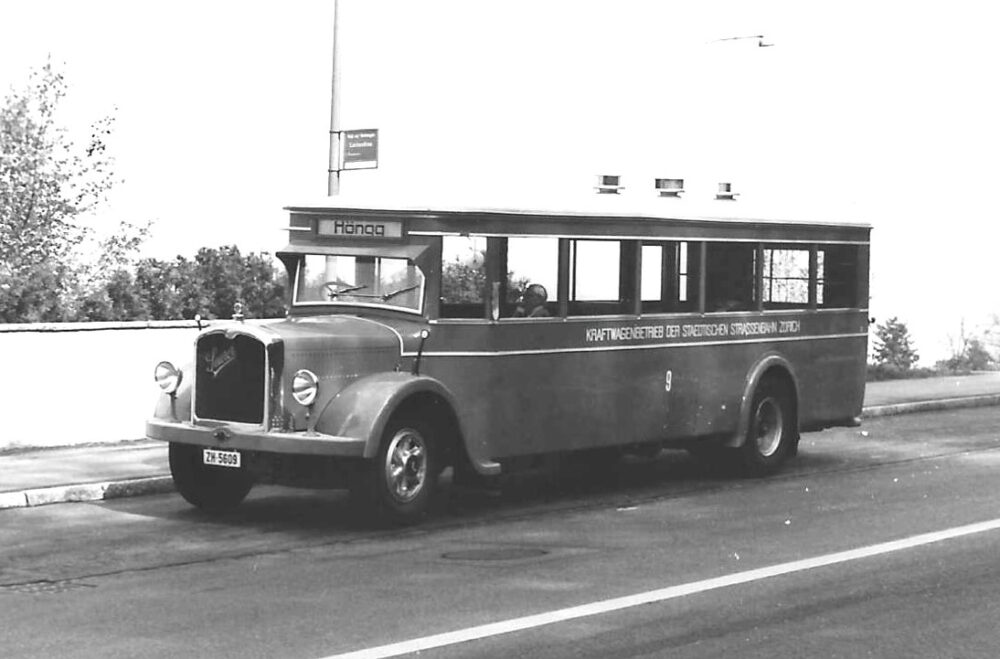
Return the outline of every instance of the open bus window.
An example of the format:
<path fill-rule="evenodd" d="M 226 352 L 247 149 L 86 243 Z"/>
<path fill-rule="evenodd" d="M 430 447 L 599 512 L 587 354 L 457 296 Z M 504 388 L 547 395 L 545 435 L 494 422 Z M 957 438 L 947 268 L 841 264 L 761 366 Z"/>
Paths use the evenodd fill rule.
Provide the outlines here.
<path fill-rule="evenodd" d="M 763 251 L 763 261 L 762 286 L 763 300 L 767 308 L 805 308 L 809 306 L 809 269 L 810 251 L 806 249 L 779 248 L 765 247 Z M 819 273 L 823 272 L 820 266 Z"/>
<path fill-rule="evenodd" d="M 570 244 L 569 299 L 568 314 L 573 315 L 604 315 L 625 313 L 626 301 L 622 299 L 621 282 L 621 242 L 612 240 L 573 240 Z"/>
<path fill-rule="evenodd" d="M 641 262 L 640 283 L 641 305 L 642 313 L 661 313 L 687 311 L 693 310 L 697 295 L 696 257 L 691 254 L 700 248 L 700 243 L 665 241 L 663 242 L 643 242 L 641 250 Z"/>
<path fill-rule="evenodd" d="M 473 236 L 443 236 L 442 241 L 441 287 L 440 310 L 441 316 L 447 318 L 484 318 L 484 305 L 486 297 L 486 256 L 487 242 L 485 237 Z"/>
<path fill-rule="evenodd" d="M 660 244 L 648 245 L 644 244 L 641 248 L 641 273 L 640 286 L 641 298 L 644 303 L 660 301 L 663 297 L 664 271 L 664 256 L 665 246 Z"/>
<path fill-rule="evenodd" d="M 420 269 L 405 259 L 380 257 L 307 254 L 300 263 L 296 280 L 294 303 L 299 304 L 360 304 L 420 311 L 424 285 L 424 276 Z"/>
<path fill-rule="evenodd" d="M 710 242 L 706 244 L 705 259 L 706 292 L 705 308 L 706 312 L 725 311 L 741 311 L 754 309 L 754 270 L 756 245 L 752 243 L 734 243 Z"/>
<path fill-rule="evenodd" d="M 506 302 L 502 315 L 510 317 L 517 313 L 518 303 L 530 285 L 540 286 L 545 289 L 546 297 L 544 316 L 556 316 L 558 309 L 557 297 L 558 275 L 558 239 L 546 237 L 511 237 L 507 239 L 506 251 L 507 285 Z"/>

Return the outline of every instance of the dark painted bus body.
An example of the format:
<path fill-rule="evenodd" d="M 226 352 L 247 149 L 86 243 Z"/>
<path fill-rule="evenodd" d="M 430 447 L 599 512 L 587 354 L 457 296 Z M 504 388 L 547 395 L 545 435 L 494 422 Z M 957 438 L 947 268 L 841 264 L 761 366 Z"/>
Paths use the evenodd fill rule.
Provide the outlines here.
<path fill-rule="evenodd" d="M 734 203 L 705 214 L 665 199 L 636 206 L 601 198 L 580 208 L 486 208 L 433 205 L 393 206 L 343 197 L 290 208 L 289 243 L 278 255 L 288 270 L 291 287 L 288 319 L 271 322 L 216 323 L 199 334 L 191 367 L 157 370 L 165 391 L 146 435 L 171 442 L 171 461 L 178 487 L 190 502 L 205 508 L 234 506 L 256 481 L 347 486 L 361 500 L 389 518 L 410 522 L 424 513 L 439 472 L 450 465 L 458 476 L 495 476 L 549 456 L 587 450 L 652 452 L 666 445 L 738 461 L 752 474 L 768 474 L 796 452 L 799 431 L 857 423 L 861 413 L 867 348 L 869 227 L 863 224 L 740 216 Z M 539 316 L 522 317 L 519 294 L 534 283 L 548 294 Z"/>

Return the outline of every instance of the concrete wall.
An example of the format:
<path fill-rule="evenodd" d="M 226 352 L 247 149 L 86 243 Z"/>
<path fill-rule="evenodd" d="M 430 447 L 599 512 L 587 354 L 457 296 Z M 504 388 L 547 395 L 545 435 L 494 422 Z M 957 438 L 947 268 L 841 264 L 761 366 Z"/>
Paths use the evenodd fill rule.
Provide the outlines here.
<path fill-rule="evenodd" d="M 0 356 L 2 367 L 0 379 L 0 448 L 64 446 L 96 442 L 104 443 L 144 438 L 144 425 L 159 391 L 153 379 L 154 366 L 161 360 L 169 360 L 181 367 L 191 361 L 197 329 L 193 321 L 172 322 L 84 323 L 37 325 L 0 325 Z"/>

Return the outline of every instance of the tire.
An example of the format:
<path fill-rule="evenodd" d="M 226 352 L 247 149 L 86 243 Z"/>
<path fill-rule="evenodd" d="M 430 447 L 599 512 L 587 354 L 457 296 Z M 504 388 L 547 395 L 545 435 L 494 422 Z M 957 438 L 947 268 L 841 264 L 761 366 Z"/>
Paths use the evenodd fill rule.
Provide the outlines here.
<path fill-rule="evenodd" d="M 203 465 L 202 459 L 202 447 L 177 443 L 169 443 L 169 462 L 173 481 L 177 490 L 185 500 L 194 506 L 210 512 L 220 512 L 233 509 L 241 503 L 253 486 L 253 478 L 242 469 L 236 469 Z"/>
<path fill-rule="evenodd" d="M 767 379 L 760 383 L 753 397 L 745 440 L 739 451 L 741 466 L 747 476 L 764 476 L 776 472 L 787 458 L 793 453 L 797 435 L 792 408 L 792 398 L 787 386 L 777 380 Z"/>
<path fill-rule="evenodd" d="M 383 433 L 376 459 L 357 467 L 352 476 L 350 484 L 351 495 L 361 510 L 374 516 L 375 521 L 396 524 L 414 524 L 426 516 L 442 466 L 440 449 L 432 427 L 419 419 L 404 416 L 390 420 Z"/>

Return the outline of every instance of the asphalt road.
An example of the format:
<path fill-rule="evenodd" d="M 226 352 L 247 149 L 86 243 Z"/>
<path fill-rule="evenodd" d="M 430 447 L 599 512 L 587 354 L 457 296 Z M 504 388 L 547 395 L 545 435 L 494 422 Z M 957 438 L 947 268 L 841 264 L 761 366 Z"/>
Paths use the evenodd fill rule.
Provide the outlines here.
<path fill-rule="evenodd" d="M 445 491 L 430 522 L 411 530 L 376 530 L 352 518 L 343 494 L 261 488 L 236 512 L 221 518 L 204 516 L 173 495 L 0 511 L 0 646 L 3 657 L 326 657 L 362 649 L 366 656 L 397 656 L 418 650 L 430 657 L 996 657 L 1000 646 L 1000 560 L 1000 407 L 882 418 L 856 428 L 804 435 L 800 455 L 779 477 L 742 481 L 715 473 L 680 453 L 665 453 L 653 461 L 625 461 L 597 477 L 586 471 L 520 480 L 513 493 Z"/>

